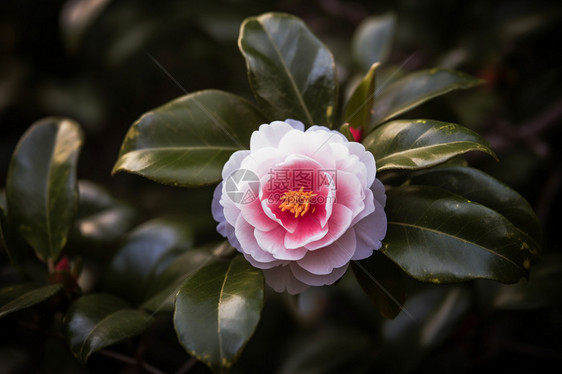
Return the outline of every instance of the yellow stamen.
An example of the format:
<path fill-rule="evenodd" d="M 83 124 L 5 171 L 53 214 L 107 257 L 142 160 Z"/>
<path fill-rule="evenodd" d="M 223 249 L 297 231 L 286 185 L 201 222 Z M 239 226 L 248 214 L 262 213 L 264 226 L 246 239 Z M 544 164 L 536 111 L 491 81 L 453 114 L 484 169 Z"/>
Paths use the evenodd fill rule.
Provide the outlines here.
<path fill-rule="evenodd" d="M 308 212 L 310 208 L 310 199 L 317 195 L 311 192 L 307 192 L 303 191 L 304 187 L 302 187 L 297 191 L 290 190 L 292 191 L 285 192 L 281 199 L 283 201 L 279 206 L 282 212 L 288 210 L 293 213 L 295 218 L 302 216 Z M 314 206 L 312 212 L 316 211 Z"/>

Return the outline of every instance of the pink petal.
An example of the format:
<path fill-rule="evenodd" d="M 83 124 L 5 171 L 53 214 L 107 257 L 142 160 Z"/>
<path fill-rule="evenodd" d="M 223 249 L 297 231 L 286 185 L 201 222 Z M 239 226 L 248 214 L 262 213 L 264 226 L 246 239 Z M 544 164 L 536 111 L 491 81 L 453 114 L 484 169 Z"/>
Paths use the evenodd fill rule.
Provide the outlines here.
<path fill-rule="evenodd" d="M 241 206 L 240 211 L 246 221 L 257 229 L 261 231 L 269 231 L 277 227 L 279 227 L 279 223 L 269 217 L 264 211 L 262 206 L 262 202 L 257 199 L 252 202 L 248 204 Z"/>
<path fill-rule="evenodd" d="M 345 265 L 339 268 L 334 268 L 332 272 L 328 274 L 323 275 L 319 275 L 313 274 L 307 271 L 294 262 L 293 262 L 288 265 L 296 279 L 308 285 L 313 286 L 320 286 L 333 284 L 343 276 L 347 270 L 348 264 Z"/>
<path fill-rule="evenodd" d="M 386 205 L 386 201 L 387 197 L 386 198 L 385 188 L 381 181 L 377 179 L 375 179 L 371 187 L 370 188 L 373 193 L 374 197 L 383 207 Z"/>
<path fill-rule="evenodd" d="M 344 205 L 338 204 L 334 204 L 332 216 L 331 216 L 327 226 L 328 232 L 323 238 L 309 243 L 305 245 L 308 250 L 316 250 L 319 248 L 325 247 L 331 244 L 341 237 L 350 226 L 352 217 L 352 211 Z"/>
<path fill-rule="evenodd" d="M 247 223 L 243 216 L 241 214 L 236 221 L 235 229 L 236 237 L 240 244 L 240 251 L 250 256 L 257 261 L 264 263 L 269 263 L 277 260 L 271 254 L 265 251 L 259 246 L 257 241 L 254 235 L 254 227 Z"/>
<path fill-rule="evenodd" d="M 329 246 L 312 251 L 307 252 L 305 256 L 301 260 L 297 260 L 297 264 L 304 269 L 309 272 L 316 275 L 323 275 L 330 274 L 335 268 L 339 268 L 345 265 L 350 261 L 356 250 L 356 242 L 354 230 L 349 230 L 336 241 Z"/>
<path fill-rule="evenodd" d="M 273 258 L 280 260 L 290 260 L 292 261 L 300 259 L 305 255 L 307 251 L 305 247 L 295 248 L 287 248 L 284 243 L 285 241 L 286 230 L 282 227 L 277 228 L 267 232 L 263 232 L 259 230 L 255 230 L 254 235 L 259 246 L 265 251 L 272 255 Z"/>
<path fill-rule="evenodd" d="M 366 150 L 362 144 L 355 142 L 350 142 L 346 144 L 346 145 L 350 154 L 356 155 L 359 159 L 366 167 L 367 174 L 366 175 L 366 185 L 369 186 L 373 183 L 376 175 L 376 165 L 374 157 L 372 153 Z"/>
<path fill-rule="evenodd" d="M 297 227 L 293 233 L 287 232 L 285 236 L 284 245 L 288 248 L 296 248 L 303 247 L 312 242 L 321 239 L 329 232 L 329 228 L 327 226 L 321 227 L 319 219 L 315 217 L 315 213 L 307 213 L 303 216 L 296 218 L 289 212 L 292 215 L 286 219 L 297 221 Z M 283 214 L 288 212 L 286 210 Z"/>
<path fill-rule="evenodd" d="M 310 287 L 297 279 L 296 279 L 291 271 L 289 266 L 278 266 L 268 269 L 264 269 L 263 272 L 265 279 L 266 283 L 277 292 L 282 292 L 286 291 L 290 294 L 294 295 L 302 292 Z"/>
<path fill-rule="evenodd" d="M 365 207 L 364 201 L 365 197 L 361 182 L 354 174 L 340 170 L 337 175 L 336 184 L 336 195 L 335 202 L 338 204 L 344 205 L 352 211 L 352 217 L 357 216 Z"/>

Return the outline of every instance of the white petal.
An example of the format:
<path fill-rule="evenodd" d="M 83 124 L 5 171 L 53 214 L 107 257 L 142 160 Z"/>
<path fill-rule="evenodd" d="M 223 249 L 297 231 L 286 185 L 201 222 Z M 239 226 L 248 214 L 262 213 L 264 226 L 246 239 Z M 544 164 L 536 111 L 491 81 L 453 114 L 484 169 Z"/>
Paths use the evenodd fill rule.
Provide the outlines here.
<path fill-rule="evenodd" d="M 381 204 L 375 200 L 375 211 L 352 227 L 355 232 L 357 244 L 356 251 L 351 260 L 360 260 L 369 257 L 372 253 L 372 251 L 380 249 L 382 245 L 381 241 L 385 237 L 387 229 L 387 217 Z"/>
<path fill-rule="evenodd" d="M 223 184 L 222 182 L 217 185 L 214 191 L 213 195 L 212 206 L 212 216 L 217 223 L 218 221 L 217 230 L 222 236 L 226 237 L 226 231 L 225 227 L 226 221 L 223 210 L 224 210 L 223 206 L 219 203 L 222 195 L 222 188 Z"/>
<path fill-rule="evenodd" d="M 307 250 L 303 247 L 291 249 L 286 247 L 285 244 L 286 230 L 280 226 L 279 227 L 267 232 L 263 232 L 259 230 L 255 230 L 254 233 L 255 238 L 260 248 L 269 253 L 277 260 L 288 260 L 292 261 L 301 259 L 306 254 Z"/>
<path fill-rule="evenodd" d="M 342 277 L 345 273 L 347 269 L 349 264 L 347 264 L 340 268 L 335 268 L 330 274 L 322 275 L 316 275 L 309 272 L 300 267 L 297 263 L 293 262 L 289 264 L 292 274 L 300 281 L 308 285 L 313 286 L 317 286 L 330 285 L 334 283 Z"/>
<path fill-rule="evenodd" d="M 384 186 L 380 180 L 379 179 L 375 179 L 370 189 L 372 190 L 375 199 L 384 207 L 386 206 L 386 199 L 387 199 Z"/>
<path fill-rule="evenodd" d="M 264 274 L 266 283 L 277 292 L 282 292 L 286 291 L 289 293 L 294 295 L 302 292 L 309 288 L 309 286 L 296 279 L 288 266 L 278 266 L 268 269 L 263 269 L 263 274 Z"/>
<path fill-rule="evenodd" d="M 294 130 L 293 126 L 285 122 L 279 121 L 275 121 L 269 124 L 263 124 L 259 127 L 258 131 L 254 131 L 251 137 L 250 142 L 250 149 L 253 151 L 266 147 L 270 147 L 277 148 L 281 139 L 289 132 Z"/>
<path fill-rule="evenodd" d="M 294 128 L 295 130 L 304 131 L 305 125 L 300 121 L 292 119 L 286 119 L 284 122 L 288 124 Z"/>
<path fill-rule="evenodd" d="M 366 167 L 367 174 L 366 175 L 366 185 L 370 187 L 375 178 L 376 174 L 376 163 L 373 154 L 365 149 L 365 148 L 362 144 L 355 142 L 350 142 L 346 144 L 348 148 L 350 154 L 356 155 L 359 159 Z"/>
<path fill-rule="evenodd" d="M 250 151 L 246 150 L 241 150 L 233 153 L 225 164 L 222 171 L 222 177 L 223 181 L 227 179 L 231 174 L 240 169 L 240 165 L 245 158 L 249 156 Z"/>

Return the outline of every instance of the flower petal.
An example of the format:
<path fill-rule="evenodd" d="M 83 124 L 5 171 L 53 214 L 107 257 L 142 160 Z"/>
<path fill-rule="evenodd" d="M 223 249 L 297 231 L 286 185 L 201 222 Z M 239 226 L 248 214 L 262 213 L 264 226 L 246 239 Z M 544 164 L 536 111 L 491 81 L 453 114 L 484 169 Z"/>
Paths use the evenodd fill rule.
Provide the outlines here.
<path fill-rule="evenodd" d="M 277 260 L 270 253 L 263 250 L 259 245 L 254 235 L 255 228 L 247 223 L 241 214 L 237 219 L 235 227 L 236 237 L 239 242 L 240 247 L 235 247 L 241 252 L 247 254 L 260 263 L 270 263 Z"/>
<path fill-rule="evenodd" d="M 355 232 L 357 244 L 355 253 L 352 258 L 352 260 L 361 260 L 370 256 L 374 250 L 380 249 L 387 230 L 387 217 L 381 204 L 375 200 L 375 211 L 357 223 L 353 228 Z"/>
<path fill-rule="evenodd" d="M 230 175 L 240 169 L 240 166 L 243 160 L 250 155 L 250 151 L 246 150 L 240 150 L 233 153 L 225 164 L 222 171 L 222 177 L 223 181 L 227 179 Z"/>
<path fill-rule="evenodd" d="M 331 244 L 337 240 L 349 229 L 352 217 L 352 210 L 341 204 L 334 204 L 332 216 L 331 216 L 327 227 L 328 231 L 326 235 L 320 239 L 306 244 L 305 247 L 310 250 L 316 250 Z"/>
<path fill-rule="evenodd" d="M 319 275 L 313 274 L 307 271 L 294 262 L 290 262 L 289 266 L 292 272 L 296 279 L 308 285 L 313 286 L 317 286 L 330 285 L 334 283 L 342 277 L 345 273 L 347 269 L 349 264 L 347 264 L 339 268 L 334 268 L 332 272 L 328 274 L 323 275 Z"/>
<path fill-rule="evenodd" d="M 302 247 L 298 248 L 288 248 L 285 244 L 285 237 L 287 232 L 284 228 L 279 226 L 278 228 L 267 232 L 263 232 L 259 230 L 255 230 L 254 235 L 259 246 L 265 251 L 272 255 L 273 258 L 280 260 L 289 260 L 294 261 L 302 258 L 307 252 L 306 248 Z"/>
<path fill-rule="evenodd" d="M 250 149 L 253 151 L 266 147 L 270 147 L 277 148 L 281 139 L 289 132 L 296 129 L 290 124 L 282 121 L 275 121 L 269 124 L 263 124 L 259 127 L 258 131 L 254 131 L 251 137 L 250 142 Z M 293 124 L 299 121 L 293 121 L 292 124 Z M 304 129 L 298 129 L 302 132 Z"/>
<path fill-rule="evenodd" d="M 263 274 L 264 274 L 266 283 L 277 292 L 282 292 L 286 291 L 290 294 L 294 295 L 302 292 L 309 288 L 309 285 L 302 282 L 295 278 L 289 266 L 278 266 L 268 269 L 263 269 Z"/>
<path fill-rule="evenodd" d="M 349 230 L 331 245 L 316 250 L 307 252 L 303 258 L 297 261 L 297 264 L 304 269 L 309 272 L 316 275 L 325 275 L 331 273 L 335 268 L 339 268 L 345 265 L 350 261 L 356 250 L 356 240 L 354 230 Z"/>

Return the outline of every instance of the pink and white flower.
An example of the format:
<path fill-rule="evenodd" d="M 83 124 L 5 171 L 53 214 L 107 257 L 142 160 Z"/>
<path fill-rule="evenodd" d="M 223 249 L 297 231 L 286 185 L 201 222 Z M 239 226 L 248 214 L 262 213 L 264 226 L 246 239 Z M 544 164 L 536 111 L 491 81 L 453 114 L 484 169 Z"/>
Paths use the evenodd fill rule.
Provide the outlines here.
<path fill-rule="evenodd" d="M 302 122 L 287 120 L 262 125 L 251 135 L 250 150 L 236 151 L 224 166 L 222 173 L 223 181 L 215 190 L 212 206 L 213 216 L 218 223 L 217 230 L 254 266 L 263 270 L 267 283 L 276 291 L 297 294 L 309 287 L 333 284 L 344 275 L 351 260 L 365 259 L 381 247 L 381 241 L 386 235 L 387 221 L 384 209 L 386 198 L 384 187 L 376 177 L 375 157 L 358 142 L 350 142 L 340 133 L 321 126 L 313 126 L 305 131 Z"/>

